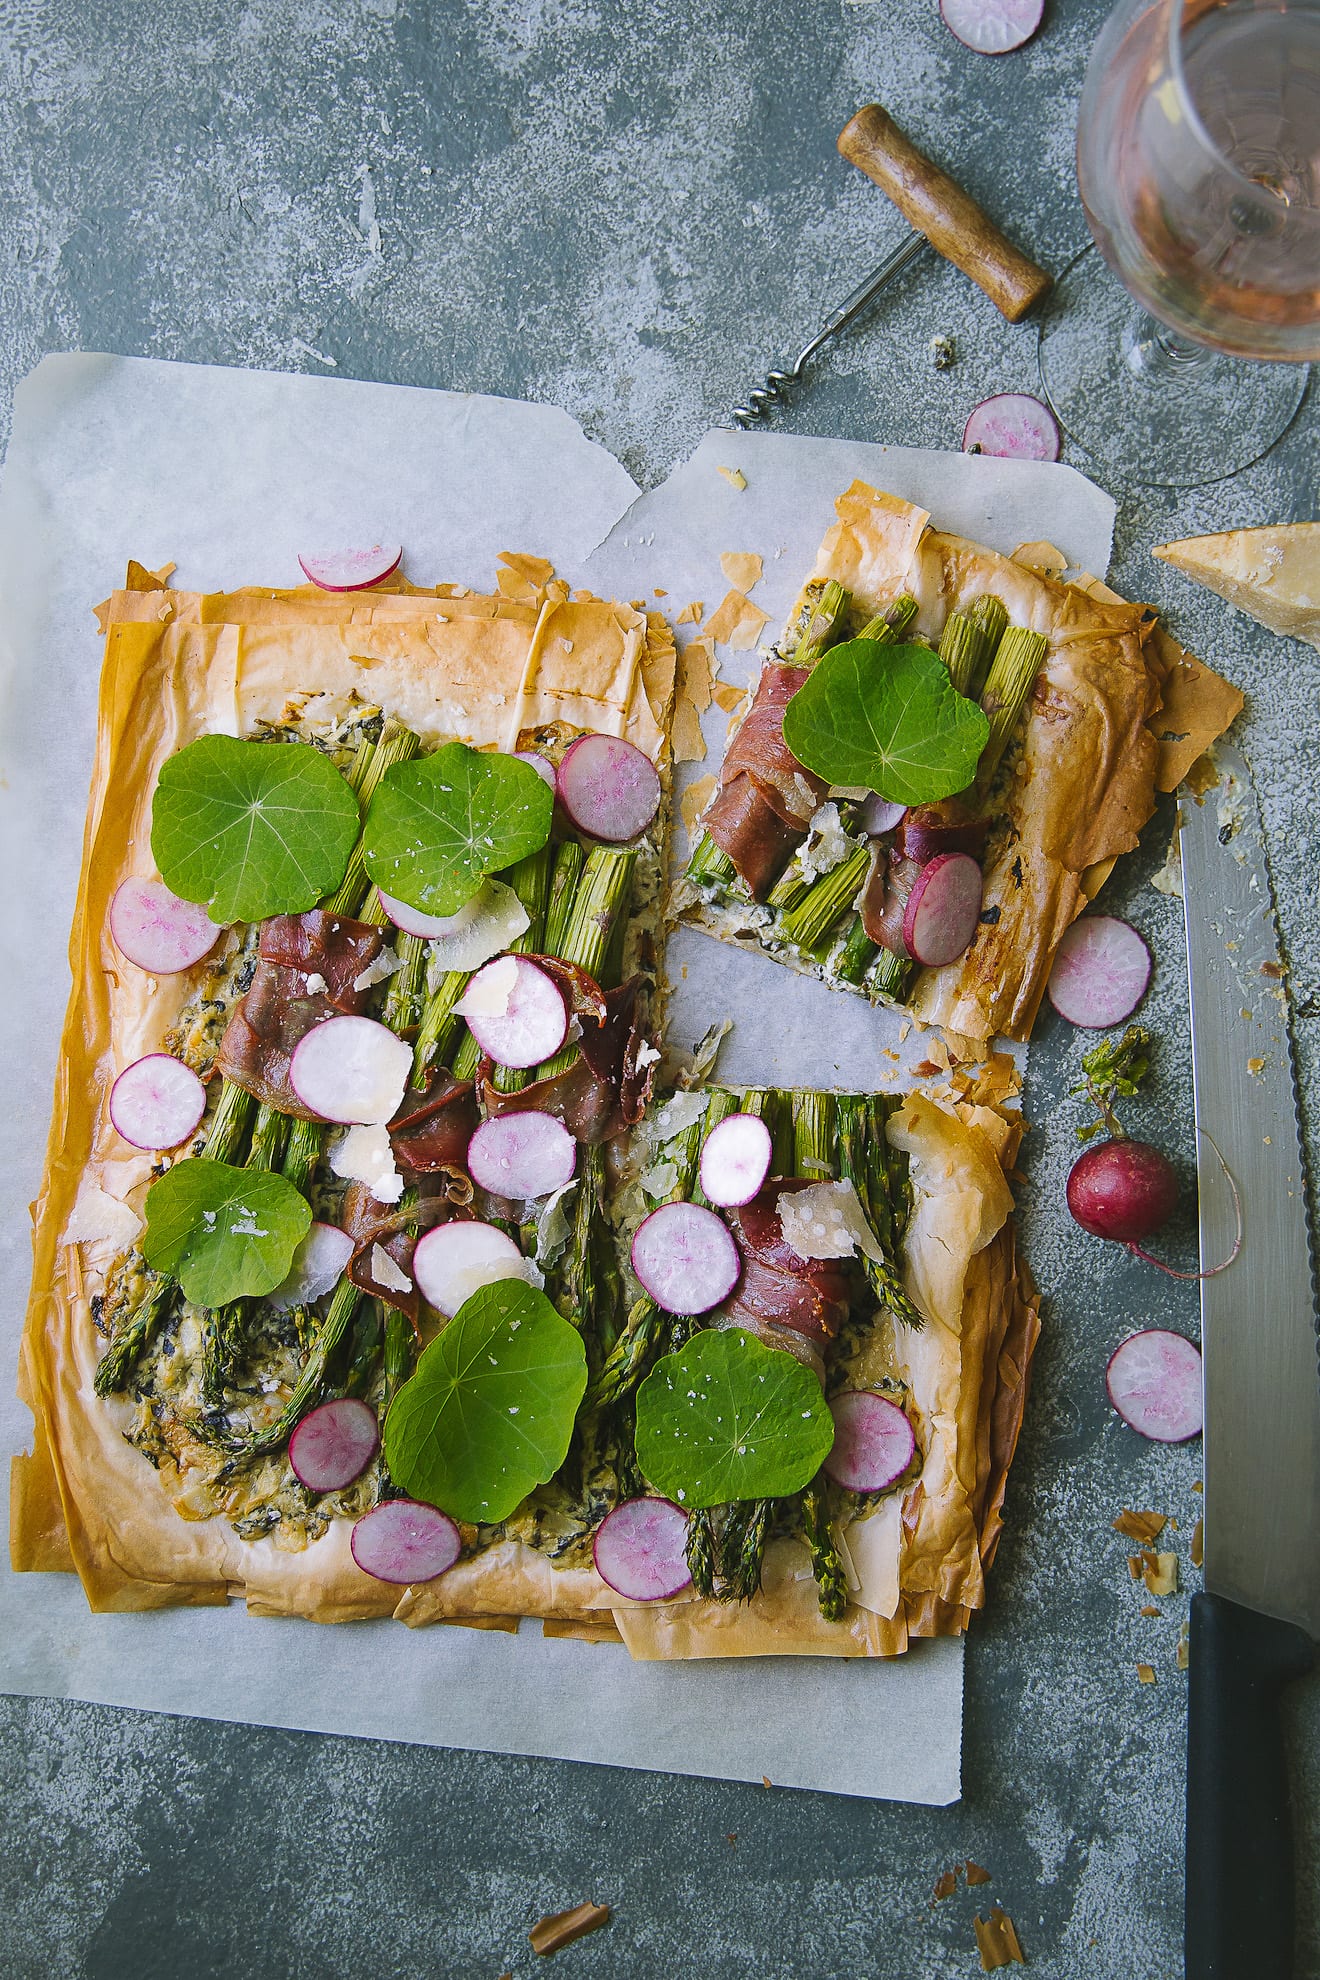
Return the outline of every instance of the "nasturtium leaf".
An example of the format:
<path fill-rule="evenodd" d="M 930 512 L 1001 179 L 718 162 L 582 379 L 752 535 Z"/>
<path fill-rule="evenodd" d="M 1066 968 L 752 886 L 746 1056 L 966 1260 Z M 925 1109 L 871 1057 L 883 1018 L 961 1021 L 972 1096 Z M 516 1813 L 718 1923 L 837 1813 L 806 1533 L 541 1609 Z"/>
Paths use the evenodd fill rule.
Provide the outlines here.
<path fill-rule="evenodd" d="M 147 1227 L 141 1243 L 145 1258 L 155 1269 L 178 1279 L 186 1296 L 198 1306 L 222 1306 L 244 1296 L 261 1296 L 280 1286 L 289 1273 L 293 1255 L 311 1225 L 311 1210 L 303 1195 L 283 1176 L 254 1168 L 242 1168 L 201 1157 L 179 1162 L 151 1185 L 146 1198 Z"/>
<path fill-rule="evenodd" d="M 834 785 L 866 787 L 893 802 L 911 805 L 933 802 L 966 789 L 972 782 L 989 734 L 989 722 L 978 705 L 955 691 L 944 663 L 931 648 L 918 644 L 889 645 L 857 638 L 828 650 L 785 706 L 783 738 L 800 763 Z"/>
<path fill-rule="evenodd" d="M 588 1372 L 582 1337 L 542 1292 L 519 1280 L 505 1279 L 476 1291 L 420 1357 L 415 1373 L 401 1388 L 385 1418 L 384 1447 L 391 1478 L 408 1493 L 462 1520 L 484 1525 L 506 1519 L 534 1487 L 552 1478 L 566 1456 Z"/>
<path fill-rule="evenodd" d="M 784 1496 L 799 1490 L 814 1476 L 834 1442 L 833 1421 L 816 1375 L 788 1352 L 765 1346 L 742 1329 L 707 1329 L 694 1334 L 683 1349 L 660 1359 L 637 1391 L 636 1448 L 641 1471 L 653 1488 L 692 1510 L 727 1502 Z"/>
<path fill-rule="evenodd" d="M 203 905 L 216 922 L 258 921 L 275 914 L 303 912 L 334 890 L 342 879 L 360 830 L 360 807 L 350 787 L 328 758 L 309 745 L 264 743 L 210 734 L 192 742 L 162 765 L 153 802 L 151 848 L 165 884 L 183 899 Z"/>
<path fill-rule="evenodd" d="M 456 741 L 421 759 L 394 765 L 386 772 L 370 803 L 363 840 L 366 869 L 382 891 L 424 912 L 442 916 L 454 914 L 472 898 L 485 878 L 542 847 L 550 835 L 555 797 L 532 766 L 511 755 L 478 751 Z"/>

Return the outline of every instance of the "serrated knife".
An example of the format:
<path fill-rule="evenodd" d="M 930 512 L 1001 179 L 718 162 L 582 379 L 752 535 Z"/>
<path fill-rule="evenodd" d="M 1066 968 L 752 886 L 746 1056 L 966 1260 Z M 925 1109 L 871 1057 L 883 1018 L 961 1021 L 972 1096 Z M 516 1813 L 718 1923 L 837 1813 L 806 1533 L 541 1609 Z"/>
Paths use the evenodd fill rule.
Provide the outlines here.
<path fill-rule="evenodd" d="M 1280 1701 L 1284 1686 L 1312 1666 L 1320 1633 L 1320 1385 L 1315 1297 L 1287 996 L 1257 797 L 1242 754 L 1221 744 L 1214 752 L 1219 781 L 1196 797 L 1184 787 L 1180 805 L 1182 867 L 1190 985 L 1202 1268 L 1229 1256 L 1236 1228 L 1233 1202 L 1215 1148 L 1237 1182 L 1243 1219 L 1242 1251 L 1229 1269 L 1201 1281 L 1204 1400 L 1204 1592 L 1193 1597 L 1190 1635 L 1185 1915 L 1186 1980 L 1290 1980 L 1294 1973 L 1294 1872 Z"/>

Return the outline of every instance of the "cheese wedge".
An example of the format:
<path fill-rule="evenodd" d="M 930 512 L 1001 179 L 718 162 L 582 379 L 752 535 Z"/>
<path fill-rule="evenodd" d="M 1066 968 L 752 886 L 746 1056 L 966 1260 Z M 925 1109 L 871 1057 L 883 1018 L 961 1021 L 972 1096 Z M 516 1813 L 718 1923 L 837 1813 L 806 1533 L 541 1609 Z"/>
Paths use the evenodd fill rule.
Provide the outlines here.
<path fill-rule="evenodd" d="M 1295 637 L 1320 649 L 1320 522 L 1302 522 L 1200 536 L 1154 547 L 1153 554 L 1222 597 L 1275 632 Z"/>

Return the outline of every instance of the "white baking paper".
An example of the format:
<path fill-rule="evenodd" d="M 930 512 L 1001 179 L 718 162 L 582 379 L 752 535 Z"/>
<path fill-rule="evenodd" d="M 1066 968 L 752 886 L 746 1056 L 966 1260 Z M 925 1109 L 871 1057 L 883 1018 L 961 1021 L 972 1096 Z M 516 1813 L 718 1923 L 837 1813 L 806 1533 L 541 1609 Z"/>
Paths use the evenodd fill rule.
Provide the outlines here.
<path fill-rule="evenodd" d="M 178 582 L 196 588 L 297 581 L 296 552 L 385 539 L 403 541 L 410 575 L 490 587 L 501 549 L 550 556 L 565 575 L 636 598 L 666 587 L 666 608 L 723 597 L 720 550 L 763 549 L 767 575 L 754 594 L 777 628 L 832 516 L 832 497 L 859 473 L 929 506 L 943 523 L 1004 548 L 1044 534 L 1096 572 L 1106 567 L 1113 505 L 1072 471 L 781 436 L 712 434 L 662 488 L 640 499 L 624 470 L 558 409 L 414 389 L 87 356 L 48 358 L 20 390 L 0 496 L 0 846 L 8 883 L 0 934 L 0 1091 L 0 1456 L 28 1446 L 31 1419 L 12 1396 L 28 1272 L 28 1201 L 38 1186 L 68 974 L 65 957 L 93 744 L 99 641 L 89 607 L 121 581 L 126 560 L 178 563 Z M 963 1650 L 960 1640 L 922 1644 L 892 1664 L 791 1659 L 635 1666 L 620 1648 L 443 1627 L 413 1633 L 389 1622 L 323 1627 L 212 1609 L 94 1617 L 73 1577 L 14 1574 L 0 1567 L 0 1686 L 8 1691 L 355 1735 L 600 1762 L 943 1805 L 959 1795 Z M 750 1013 L 771 996 L 777 1023 L 738 1026 L 720 1062 L 729 1079 L 845 1084 L 886 1069 L 877 1015 L 757 957 L 684 933 L 671 946 L 675 1039 L 691 1042 L 715 1015 Z M 749 487 L 738 494 L 714 472 L 717 463 L 743 467 Z M 725 679 L 745 679 L 753 656 L 723 655 Z M 723 718 L 712 708 L 707 729 L 715 767 Z"/>

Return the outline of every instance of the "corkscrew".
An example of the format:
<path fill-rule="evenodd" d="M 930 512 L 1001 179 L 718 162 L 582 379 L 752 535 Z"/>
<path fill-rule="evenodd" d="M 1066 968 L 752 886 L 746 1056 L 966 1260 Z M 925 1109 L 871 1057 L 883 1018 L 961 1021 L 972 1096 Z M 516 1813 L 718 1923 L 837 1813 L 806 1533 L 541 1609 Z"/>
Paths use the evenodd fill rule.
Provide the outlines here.
<path fill-rule="evenodd" d="M 838 138 L 838 150 L 878 184 L 909 222 L 911 231 L 872 273 L 835 309 L 788 370 L 772 369 L 762 384 L 748 393 L 747 403 L 733 408 L 730 417 L 743 429 L 770 418 L 820 348 L 862 316 L 885 287 L 930 248 L 947 258 L 977 283 L 1010 321 L 1018 322 L 1051 287 L 1053 278 L 1013 245 L 964 189 L 914 146 L 880 104 L 870 104 L 855 114 Z"/>

